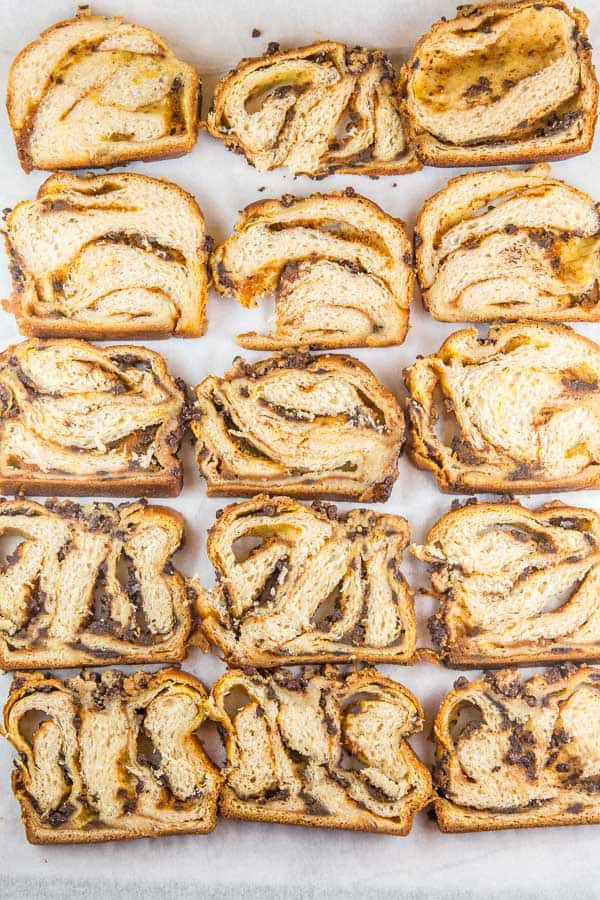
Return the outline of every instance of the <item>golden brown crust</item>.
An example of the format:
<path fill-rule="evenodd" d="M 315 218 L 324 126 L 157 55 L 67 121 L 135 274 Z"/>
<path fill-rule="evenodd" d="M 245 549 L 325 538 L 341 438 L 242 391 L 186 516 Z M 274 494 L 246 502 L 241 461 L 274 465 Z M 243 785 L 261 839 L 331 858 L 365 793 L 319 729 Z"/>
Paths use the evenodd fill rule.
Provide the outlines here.
<path fill-rule="evenodd" d="M 451 335 L 436 354 L 416 361 L 405 373 L 405 382 L 410 395 L 407 405 L 409 425 L 408 452 L 416 466 L 434 472 L 441 490 L 456 493 L 539 493 L 548 491 L 593 488 L 600 484 L 600 466 L 594 462 L 596 441 L 600 441 L 600 424 L 595 413 L 600 381 L 600 348 L 593 341 L 578 334 L 566 326 L 523 322 L 490 327 L 488 338 L 479 338 L 476 329 L 464 329 Z M 528 398 L 520 417 L 515 416 L 513 398 L 521 393 Z M 570 442 L 571 429 L 575 429 L 581 439 Z"/>
<path fill-rule="evenodd" d="M 97 340 L 129 339 L 157 339 L 172 336 L 200 336 L 206 328 L 205 307 L 208 293 L 207 252 L 204 217 L 194 197 L 174 183 L 138 174 L 122 173 L 95 176 L 89 173 L 80 177 L 63 174 L 51 175 L 40 187 L 35 200 L 21 202 L 7 214 L 2 225 L 12 280 L 12 291 L 6 307 L 16 316 L 21 333 L 32 336 Z M 69 232 L 69 256 L 58 259 L 51 235 L 60 229 Z M 154 220 L 159 206 L 171 217 L 170 228 Z M 134 292 L 127 305 L 114 305 L 121 295 Z M 118 268 L 118 278 L 110 276 L 110 267 Z M 90 283 L 89 271 L 96 270 L 95 280 Z M 173 234 L 173 217 L 179 230 Z M 114 254 L 126 252 L 126 259 Z"/>
<path fill-rule="evenodd" d="M 38 38 L 26 45 L 13 60 L 8 77 L 6 105 L 20 163 L 26 173 L 38 168 L 50 170 L 95 167 L 108 168 L 141 159 L 149 161 L 178 157 L 191 151 L 196 141 L 199 111 L 202 97 L 200 76 L 192 67 L 176 59 L 168 45 L 154 32 L 141 26 L 125 24 L 122 17 L 94 16 L 84 9 L 73 19 L 61 21 L 43 31 Z M 143 61 L 145 54 L 160 60 L 169 58 L 178 74 L 173 81 L 171 97 L 175 97 L 177 108 L 174 114 L 175 131 L 150 140 L 131 141 L 132 135 L 119 140 L 119 149 L 99 146 L 78 153 L 72 149 L 60 160 L 53 159 L 52 164 L 42 165 L 31 151 L 31 139 L 36 127 L 36 116 L 49 90 L 62 86 L 64 79 L 63 69 L 77 59 L 80 52 L 84 55 L 102 45 L 104 22 L 109 40 L 119 28 L 136 32 L 144 46 L 149 41 L 154 47 L 150 51 L 147 46 L 138 54 Z M 32 85 L 25 85 L 22 73 L 24 60 L 53 40 L 55 35 L 62 37 L 69 27 L 91 26 L 94 37 L 83 37 L 73 43 L 72 49 L 67 41 L 64 54 L 57 56 L 53 70 L 45 74 L 43 85 L 37 85 L 37 97 Z M 21 101 L 16 98 L 28 87 L 32 88 L 28 100 Z M 166 116 L 172 116 L 171 107 L 166 108 Z"/>
<path fill-rule="evenodd" d="M 348 661 L 410 663 L 415 653 L 416 631 L 413 595 L 398 566 L 410 535 L 404 518 L 357 509 L 342 514 L 331 504 L 315 503 L 311 509 L 289 498 L 260 495 L 251 500 L 226 507 L 208 533 L 207 554 L 216 572 L 216 588 L 206 591 L 197 585 L 197 608 L 206 637 L 221 650 L 230 665 L 268 667 L 275 666 Z"/>
<path fill-rule="evenodd" d="M 227 818 L 407 835 L 415 814 L 430 802 L 431 782 L 429 772 L 414 753 L 405 739 L 422 726 L 423 711 L 415 697 L 402 686 L 369 668 L 345 677 L 331 666 L 320 671 L 304 671 L 297 676 L 284 669 L 275 670 L 268 678 L 255 671 L 229 671 L 215 684 L 211 695 L 212 713 L 224 729 L 227 758 L 220 800 L 220 813 Z M 230 716 L 226 709 L 227 696 L 241 689 L 247 701 Z M 343 753 L 360 759 L 363 765 L 359 770 L 341 762 Z"/>
<path fill-rule="evenodd" d="M 41 673 L 16 674 L 4 713 L 4 734 L 19 752 L 12 781 L 30 842 L 39 844 L 84 843 L 186 833 L 207 833 L 215 828 L 220 775 L 194 734 L 208 713 L 208 696 L 202 684 L 190 675 L 174 669 L 164 669 L 152 675 L 139 672 L 127 677 L 110 670 L 99 676 L 89 671 L 66 682 Z M 26 738 L 20 727 L 22 720 L 39 710 L 47 714 Z M 99 759 L 92 744 L 98 740 L 105 742 Z M 147 757 L 149 745 L 155 758 Z"/>
<path fill-rule="evenodd" d="M 101 348 L 83 341 L 32 339 L 6 349 L 0 357 L 0 385 L 2 389 L 2 409 L 0 415 L 0 490 L 12 493 L 135 496 L 176 496 L 182 487 L 182 469 L 177 453 L 182 434 L 185 396 L 181 385 L 169 375 L 164 359 L 156 353 L 138 346 L 121 345 Z"/>
<path fill-rule="evenodd" d="M 297 174 L 321 177 L 333 173 L 372 175 L 403 174 L 420 169 L 420 163 L 405 139 L 403 122 L 395 95 L 403 91 L 404 76 L 397 77 L 384 51 L 358 47 L 351 49 L 336 41 L 322 41 L 303 47 L 269 53 L 261 57 L 244 60 L 217 84 L 207 119 L 207 130 L 261 171 L 285 165 Z M 261 125 L 257 130 L 245 102 L 248 98 L 255 99 L 258 94 L 265 95 L 261 111 Z M 337 134 L 337 129 L 349 115 L 352 123 L 341 139 Z M 318 107 L 324 110 L 324 123 L 312 122 L 311 115 Z M 286 83 L 277 94 L 277 86 L 283 79 Z M 265 107 L 271 115 L 265 117 Z"/>
<path fill-rule="evenodd" d="M 171 558 L 183 540 L 183 516 L 171 509 L 139 503 L 123 504 L 94 503 L 81 506 L 70 501 L 50 500 L 44 505 L 22 499 L 0 502 L 0 533 L 19 535 L 23 540 L 6 562 L 1 577 L 3 598 L 0 602 L 0 667 L 6 670 L 176 661 L 184 658 L 192 624 L 191 610 L 183 577 L 173 568 Z"/>
<path fill-rule="evenodd" d="M 591 662 L 600 659 L 600 610 L 596 580 L 600 571 L 600 517 L 593 510 L 565 505 L 557 501 L 532 511 L 516 503 L 468 503 L 447 513 L 430 529 L 424 546 L 411 546 L 413 555 L 432 566 L 431 580 L 432 592 L 439 600 L 439 606 L 429 624 L 432 637 L 447 666 L 473 668 L 509 665 L 535 665 L 571 661 Z"/>
<path fill-rule="evenodd" d="M 522 683 L 515 670 L 499 670 L 473 682 L 460 678 L 442 703 L 435 720 L 436 760 L 434 768 L 435 810 L 441 830 L 448 832 L 481 831 L 514 828 L 599 823 L 600 817 L 597 790 L 599 762 L 596 743 L 600 670 L 589 667 L 557 666 Z"/>
<path fill-rule="evenodd" d="M 275 321 L 271 334 L 251 332 L 238 335 L 238 343 L 245 348 L 266 350 L 296 348 L 326 349 L 399 344 L 404 340 L 408 328 L 409 308 L 413 293 L 412 253 L 404 223 L 388 215 L 375 203 L 348 188 L 343 191 L 300 198 L 286 195 L 280 199 L 255 202 L 243 210 L 231 237 L 217 247 L 210 258 L 213 282 L 218 293 L 234 297 L 244 306 L 254 307 L 263 295 L 273 292 L 275 299 Z"/>
<path fill-rule="evenodd" d="M 381 501 L 389 496 L 397 474 L 397 462 L 404 435 L 403 417 L 395 399 L 375 378 L 368 368 L 353 358 L 340 355 L 315 356 L 298 353 L 277 355 L 251 365 L 239 358 L 221 380 L 211 375 L 196 387 L 196 405 L 191 427 L 196 439 L 196 452 L 201 474 L 206 478 L 208 494 L 220 496 L 249 496 L 262 492 L 298 497 L 311 497 Z"/>
<path fill-rule="evenodd" d="M 422 163 L 431 166 L 472 166 L 516 164 L 557 160 L 588 152 L 592 145 L 598 109 L 598 85 L 592 61 L 592 51 L 586 32 L 588 17 L 576 8 L 572 9 L 558 0 L 520 0 L 514 3 L 500 2 L 462 7 L 455 19 L 438 21 L 416 44 L 411 57 L 404 66 L 402 72 L 406 86 L 402 107 L 406 122 L 409 139 Z M 543 115 L 518 123 L 517 128 L 503 137 L 491 135 L 485 140 L 467 142 L 451 141 L 433 133 L 418 120 L 413 93 L 414 78 L 418 76 L 429 45 L 450 33 L 467 34 L 478 28 L 486 35 L 492 33 L 494 22 L 508 11 L 512 15 L 528 8 L 538 11 L 553 8 L 567 14 L 573 21 L 572 41 L 579 68 L 579 85 L 575 95 Z M 460 61 L 466 79 L 473 73 L 471 94 L 476 112 L 478 98 L 489 93 L 489 85 L 477 79 L 477 63 L 470 67 L 468 58 Z M 515 81 L 509 80 L 499 93 L 498 99 L 502 99 L 502 93 L 515 88 Z M 522 108 L 516 97 L 512 110 Z M 499 72 L 507 65 L 504 61 L 498 67 Z M 519 128 L 525 131 L 525 137 L 519 136 Z"/>

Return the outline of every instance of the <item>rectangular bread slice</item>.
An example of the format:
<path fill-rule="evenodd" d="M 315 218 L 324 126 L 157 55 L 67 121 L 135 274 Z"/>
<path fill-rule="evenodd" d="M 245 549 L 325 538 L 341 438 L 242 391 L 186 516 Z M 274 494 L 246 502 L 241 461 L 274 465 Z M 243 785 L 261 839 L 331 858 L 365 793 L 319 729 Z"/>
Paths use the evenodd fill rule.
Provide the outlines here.
<path fill-rule="evenodd" d="M 197 586 L 197 608 L 206 637 L 221 650 L 230 665 L 266 667 L 310 663 L 361 661 L 366 662 L 411 663 L 416 647 L 416 627 L 412 593 L 400 570 L 402 554 L 409 541 L 408 523 L 400 516 L 356 509 L 341 514 L 334 505 L 316 502 L 310 508 L 293 499 L 260 495 L 250 500 L 226 507 L 208 533 L 207 552 L 216 574 L 217 585 L 209 591 Z"/>
<path fill-rule="evenodd" d="M 399 100 L 403 85 L 385 52 L 358 47 L 350 48 L 336 41 L 321 41 L 304 47 L 282 50 L 274 42 L 263 56 L 243 60 L 217 84 L 207 119 L 208 131 L 232 150 L 242 155 L 261 172 L 285 165 L 292 173 L 320 177 L 335 173 L 372 175 L 403 174 L 421 167 L 407 140 Z"/>
<path fill-rule="evenodd" d="M 115 506 L 106 502 L 81 506 L 70 501 L 47 501 L 45 505 L 20 498 L 0 501 L 0 535 L 18 537 L 20 543 L 4 562 L 0 578 L 0 669 L 62 668 L 89 665 L 128 664 L 177 661 L 184 658 L 191 627 L 191 612 L 184 579 L 173 567 L 171 558 L 183 542 L 183 518 L 175 511 L 141 502 Z"/>
<path fill-rule="evenodd" d="M 521 0 L 517 2 L 492 2 L 459 7 L 457 18 L 437 22 L 418 42 L 403 71 L 405 97 L 402 108 L 407 120 L 409 139 L 422 163 L 435 166 L 477 166 L 559 159 L 587 152 L 592 144 L 598 107 L 598 84 L 593 66 L 591 45 L 586 33 L 588 22 L 586 15 L 558 0 Z"/>
<path fill-rule="evenodd" d="M 199 75 L 191 66 L 177 59 L 170 47 L 153 31 L 138 25 L 125 23 L 121 17 L 92 16 L 87 6 L 73 19 L 55 24 L 22 50 L 12 63 L 8 76 L 7 107 L 21 166 L 28 172 L 35 168 L 49 170 L 115 166 L 133 160 L 144 160 L 177 156 L 190 152 L 196 140 L 198 110 L 201 96 Z"/>
<path fill-rule="evenodd" d="M 46 337 L 76 337 L 89 339 L 156 338 L 172 335 L 197 336 L 204 332 L 208 284 L 206 235 L 203 216 L 194 198 L 172 183 L 137 174 L 115 173 L 97 176 L 53 175 L 41 186 L 35 200 L 20 202 L 5 218 L 3 226 L 13 284 L 9 306 L 24 334 Z"/>
<path fill-rule="evenodd" d="M 177 496 L 182 486 L 182 466 L 177 456 L 185 414 L 185 385 L 171 377 L 162 356 L 141 346 L 98 347 L 84 341 L 32 339 L 10 347 L 0 354 L 0 492 L 60 495 Z"/>
<path fill-rule="evenodd" d="M 403 442 L 405 426 L 402 412 L 396 400 L 366 366 L 351 357 L 290 352 L 252 363 L 236 358 L 231 369 L 221 378 L 209 376 L 195 388 L 196 400 L 191 426 L 196 439 L 196 451 L 200 472 L 206 480 L 208 494 L 220 496 L 250 496 L 263 492 L 298 497 L 383 501 L 389 497 L 397 475 L 397 462 Z"/>
<path fill-rule="evenodd" d="M 412 252 L 404 223 L 388 215 L 373 202 L 348 188 L 343 191 L 301 198 L 285 195 L 279 200 L 266 200 L 252 204 L 243 211 L 232 236 L 217 247 L 210 259 L 215 288 L 222 294 L 235 297 L 243 306 L 254 307 L 263 295 L 273 292 L 275 299 L 274 329 L 269 335 L 250 332 L 237 336 L 238 343 L 250 349 L 323 348 L 382 346 L 401 343 L 406 335 L 413 290 Z"/>
<path fill-rule="evenodd" d="M 405 373 L 405 382 L 410 395 L 407 406 L 409 422 L 409 455 L 418 467 L 433 471 L 442 490 L 457 493 L 528 493 L 600 487 L 600 347 L 593 341 L 578 334 L 566 326 L 522 322 L 491 327 L 485 339 L 472 327 L 451 334 L 436 354 L 418 359 Z"/>
<path fill-rule="evenodd" d="M 65 682 L 43 673 L 17 674 L 4 710 L 4 733 L 17 752 L 12 781 L 13 789 L 20 804 L 28 841 L 37 844 L 71 844 L 161 836 L 185 833 L 204 834 L 215 829 L 220 773 L 206 755 L 195 733 L 207 716 L 207 693 L 202 684 L 190 675 L 170 668 L 153 674 L 138 673 L 128 676 L 110 669 L 101 675 L 89 670 Z"/>
<path fill-rule="evenodd" d="M 429 625 L 432 637 L 447 664 L 459 667 L 478 667 L 600 660 L 600 515 L 592 510 L 569 506 L 555 501 L 532 511 L 514 502 L 473 504 L 467 501 L 467 505 L 449 511 L 429 530 L 425 545 L 411 547 L 414 556 L 432 565 L 431 586 L 441 602 Z"/>
<path fill-rule="evenodd" d="M 253 670 L 228 672 L 212 686 L 211 715 L 221 723 L 227 754 L 220 800 L 220 813 L 228 818 L 405 835 L 410 831 L 414 815 L 431 801 L 431 778 L 428 770 L 413 752 L 406 738 L 423 728 L 423 712 L 417 699 L 401 685 L 368 668 L 347 676 L 331 667 L 295 675 L 288 669 L 278 669 L 267 676 Z"/>
<path fill-rule="evenodd" d="M 553 668 L 522 682 L 517 671 L 505 669 L 487 673 L 484 678 L 471 682 L 461 676 L 443 701 L 435 719 L 436 760 L 433 772 L 435 796 L 434 807 L 439 826 L 443 832 L 487 831 L 500 829 L 600 823 L 600 758 L 598 740 L 600 729 L 600 669 L 567 665 Z"/>
<path fill-rule="evenodd" d="M 447 186 L 426 201 L 417 219 L 415 237 L 417 272 L 425 306 L 434 318 L 444 321 L 486 321 L 524 319 L 542 321 L 597 321 L 600 317 L 598 282 L 600 275 L 600 212 L 590 196 L 551 176 L 548 164 L 540 164 L 525 171 L 497 170 L 470 173 L 450 180 Z"/>

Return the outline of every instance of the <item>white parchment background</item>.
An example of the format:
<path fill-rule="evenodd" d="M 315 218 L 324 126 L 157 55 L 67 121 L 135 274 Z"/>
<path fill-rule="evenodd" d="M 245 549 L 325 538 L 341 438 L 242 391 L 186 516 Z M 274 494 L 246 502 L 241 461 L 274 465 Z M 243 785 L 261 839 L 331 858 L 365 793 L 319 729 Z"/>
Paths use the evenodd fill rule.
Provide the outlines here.
<path fill-rule="evenodd" d="M 543 897 L 594 898 L 600 896 L 600 826 L 469 835 L 442 835 L 424 813 L 418 816 L 408 838 L 220 821 L 213 834 L 92 846 L 34 847 L 26 843 L 9 781 L 13 753 L 6 741 L 0 740 L 0 897 L 4 900 L 66 900 L 126 897 L 136 900 L 187 898 L 356 898 L 538 898 Z M 402 57 L 437 17 L 454 13 L 452 0 L 295 0 L 98 0 L 94 12 L 121 15 L 157 30 L 183 58 L 195 65 L 203 75 L 206 112 L 214 80 L 243 57 L 259 54 L 271 40 L 291 47 L 326 38 L 386 48 L 396 60 Z M 209 232 L 219 241 L 229 233 L 239 209 L 258 199 L 292 192 L 300 196 L 350 185 L 412 226 L 421 203 L 458 171 L 428 169 L 412 175 L 378 179 L 338 176 L 316 183 L 281 172 L 259 173 L 202 132 L 193 153 L 178 160 L 134 164 L 128 169 L 171 179 L 196 196 L 206 217 Z M 208 335 L 196 340 L 173 339 L 150 345 L 167 357 L 173 373 L 194 385 L 210 372 L 221 374 L 238 352 L 235 333 L 266 327 L 269 304 L 256 311 L 240 311 L 235 303 L 210 295 Z M 11 58 L 46 26 L 71 16 L 74 6 L 63 0 L 0 0 L 0 81 L 3 93 Z M 186 515 L 187 544 L 177 563 L 187 575 L 197 570 L 208 585 L 213 580 L 204 553 L 206 531 L 223 501 L 207 499 L 186 440 L 186 483 L 182 496 L 169 502 Z M 408 340 L 402 346 L 355 352 L 395 394 L 402 396 L 401 371 L 417 354 L 433 352 L 455 327 L 434 323 L 415 301 Z M 431 524 L 447 509 L 452 498 L 440 494 L 432 478 L 402 459 L 398 481 L 385 509 L 407 516 L 414 540 L 421 541 Z M 33 196 L 46 175 L 22 173 L 3 109 L 0 113 L 0 208 Z M 458 674 L 421 663 L 413 668 L 381 667 L 408 685 L 425 704 L 427 736 L 438 702 Z M 554 164 L 554 173 L 600 199 L 599 140 L 589 155 Z M 192 651 L 184 666 L 209 684 L 223 667 L 217 659 Z M 600 52 L 600 0 L 581 0 L 591 20 L 590 39 Z M 20 338 L 11 316 L 0 312 L 0 350 Z M 424 567 L 407 559 L 403 569 L 414 587 L 425 584 Z M 563 500 L 600 507 L 600 492 L 563 495 Z M 428 762 L 431 758 L 431 745 L 422 736 L 412 743 Z M 5 263 L 0 259 L 0 296 L 7 296 L 9 285 Z M 421 622 L 430 612 L 429 601 L 416 598 Z M 600 340 L 600 326 L 581 326 L 578 330 Z M 10 678 L 0 675 L 0 701 L 4 701 Z M 250 37 L 253 27 L 263 32 L 257 40 Z M 539 501 L 523 498 L 529 506 Z"/>

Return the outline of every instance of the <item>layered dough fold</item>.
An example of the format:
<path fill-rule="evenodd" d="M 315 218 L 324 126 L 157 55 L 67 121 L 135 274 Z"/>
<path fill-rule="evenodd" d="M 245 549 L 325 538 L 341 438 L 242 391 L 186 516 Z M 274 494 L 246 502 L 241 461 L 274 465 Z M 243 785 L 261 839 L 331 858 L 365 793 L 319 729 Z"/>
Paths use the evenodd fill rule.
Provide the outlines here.
<path fill-rule="evenodd" d="M 600 823 L 598 789 L 600 782 L 600 669 L 568 665 L 551 669 L 524 682 L 514 670 L 499 670 L 473 682 L 461 677 L 444 700 L 435 720 L 436 762 L 434 769 L 435 807 L 438 823 L 443 831 L 456 832 L 526 827 Z"/>
<path fill-rule="evenodd" d="M 417 466 L 433 471 L 442 490 L 457 492 L 482 491 L 524 493 L 597 487 L 600 482 L 600 348 L 594 342 L 579 335 L 566 326 L 520 323 L 491 327 L 488 338 L 479 338 L 476 329 L 464 329 L 451 335 L 436 354 L 416 361 L 404 374 L 410 397 L 407 406 L 410 426 L 409 452 Z"/>
<path fill-rule="evenodd" d="M 81 11 L 76 18 L 54 25 L 21 51 L 12 64 L 8 80 L 7 107 L 21 164 L 26 171 L 36 168 L 48 170 L 111 166 L 133 160 L 177 156 L 190 151 L 195 143 L 200 93 L 200 78 L 192 67 L 176 58 L 169 46 L 155 33 L 138 25 L 125 23 L 122 18 L 93 16 Z"/>
<path fill-rule="evenodd" d="M 402 517 L 356 509 L 342 515 L 332 504 L 315 503 L 311 509 L 292 499 L 263 496 L 227 507 L 209 532 L 207 551 L 218 581 L 213 590 L 198 589 L 198 609 L 205 635 L 221 649 L 230 664 L 265 667 L 283 664 L 360 660 L 372 662 L 410 662 L 415 652 L 416 626 L 411 592 L 400 570 L 401 556 L 409 540 L 408 524 Z"/>
<path fill-rule="evenodd" d="M 206 323 L 204 313 L 208 288 L 206 236 L 203 216 L 194 198 L 172 183 L 135 174 L 116 174 L 80 177 L 65 174 L 51 176 L 40 188 L 36 200 L 20 202 L 7 216 L 3 224 L 13 283 L 11 306 L 24 333 L 31 335 L 99 339 L 158 337 L 171 335 L 194 336 L 202 333 Z"/>
<path fill-rule="evenodd" d="M 323 176 L 335 172 L 354 174 L 400 174 L 420 167 L 407 143 L 397 95 L 397 77 L 386 54 L 380 50 L 352 49 L 333 41 L 326 41 L 281 52 L 278 47 L 263 57 L 244 60 L 216 85 L 211 109 L 207 118 L 208 130 L 230 149 L 243 154 L 259 171 L 285 166 L 296 174 Z"/>
<path fill-rule="evenodd" d="M 33 843 L 66 843 L 117 840 L 181 833 L 207 833 L 215 827 L 220 774 L 205 753 L 195 733 L 208 715 L 207 693 L 201 683 L 188 674 L 166 668 L 155 675 L 141 673 L 126 677 L 113 670 L 100 675 L 89 670 L 66 682 L 38 673 L 16 676 L 4 713 L 4 730 L 18 754 L 13 775 L 13 788 L 20 802 L 28 839 Z"/>
<path fill-rule="evenodd" d="M 346 677 L 329 668 L 322 671 L 303 671 L 299 676 L 280 668 L 267 677 L 256 672 L 229 671 L 212 687 L 211 713 L 222 725 L 227 754 L 220 808 L 224 817 L 389 833 L 403 835 L 409 833 L 414 815 L 430 801 L 431 782 L 430 773 L 413 752 L 406 739 L 423 727 L 423 712 L 416 698 L 403 686 L 368 668 Z"/>
<path fill-rule="evenodd" d="M 367 367 L 350 357 L 339 355 L 312 356 L 304 353 L 277 355 L 251 365 L 238 357 L 223 378 L 209 376 L 196 387 L 196 402 L 191 427 L 196 439 L 196 450 L 200 471 L 206 480 L 209 495 L 251 495 L 265 491 L 302 497 L 327 497 L 368 501 L 388 499 L 397 475 L 397 462 L 404 436 L 404 423 L 402 413 L 395 399 L 376 379 Z"/>
<path fill-rule="evenodd" d="M 238 344 L 251 349 L 320 348 L 379 346 L 401 343 L 406 334 L 413 289 L 412 252 L 403 223 L 387 215 L 373 202 L 348 189 L 341 193 L 316 194 L 304 199 L 286 196 L 253 204 L 244 210 L 232 236 L 216 249 L 211 258 L 214 285 L 220 293 L 235 297 L 243 306 L 254 307 L 263 294 L 272 293 L 275 298 L 274 326 L 271 334 L 246 333 L 238 336 Z"/>

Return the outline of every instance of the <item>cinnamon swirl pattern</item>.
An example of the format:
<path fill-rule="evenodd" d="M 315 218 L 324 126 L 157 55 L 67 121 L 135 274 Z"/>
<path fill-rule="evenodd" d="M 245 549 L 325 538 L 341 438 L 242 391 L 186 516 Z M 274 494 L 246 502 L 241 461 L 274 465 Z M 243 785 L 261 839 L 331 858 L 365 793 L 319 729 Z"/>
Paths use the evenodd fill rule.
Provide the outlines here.
<path fill-rule="evenodd" d="M 247 364 L 239 357 L 222 379 L 211 375 L 196 387 L 196 402 L 191 423 L 200 470 L 206 481 L 209 495 L 251 495 L 262 492 L 299 496 L 381 501 L 388 498 L 397 475 L 397 462 L 404 436 L 404 423 L 402 413 L 395 399 L 375 378 L 368 368 L 350 357 L 336 355 L 319 357 L 298 353 L 272 357 L 254 364 Z"/>
<path fill-rule="evenodd" d="M 207 122 L 210 133 L 223 141 L 228 148 L 243 154 L 259 171 L 285 166 L 294 173 L 320 177 L 335 172 L 354 174 L 399 174 L 419 168 L 419 163 L 407 143 L 397 95 L 398 80 L 389 60 L 382 50 L 350 49 L 335 41 L 323 41 L 305 47 L 283 51 L 276 44 L 266 56 L 245 60 L 217 84 Z"/>
<path fill-rule="evenodd" d="M 465 329 L 450 336 L 436 354 L 416 361 L 404 375 L 409 394 L 410 452 L 417 466 L 434 471 L 441 489 L 456 492 L 482 491 L 524 493 L 597 487 L 600 483 L 600 347 L 565 326 L 520 323 L 490 328 L 488 338 L 479 338 L 476 329 Z"/>
<path fill-rule="evenodd" d="M 174 496 L 181 490 L 182 471 L 177 452 L 181 438 L 185 404 L 184 390 L 169 374 L 162 356 L 139 346 L 96 347 L 84 341 L 32 339 L 10 347 L 0 357 L 0 491 L 42 494 Z"/>
<path fill-rule="evenodd" d="M 171 183 L 141 175 L 116 173 L 111 175 L 89 176 L 53 175 L 42 185 L 35 200 L 21 202 L 5 217 L 4 229 L 13 283 L 10 307 L 15 314 L 22 332 L 32 335 L 105 339 L 200 335 L 205 328 L 204 312 L 208 288 L 206 236 L 203 217 L 193 197 Z"/>
<path fill-rule="evenodd" d="M 432 566 L 431 582 L 434 593 L 440 598 L 440 607 L 429 623 L 432 636 L 447 663 L 458 666 L 488 666 L 512 664 L 535 664 L 565 660 L 593 661 L 600 658 L 600 516 L 593 511 L 553 502 L 533 512 L 515 503 L 465 505 L 446 514 L 430 530 L 425 545 L 410 548 L 415 555 Z"/>
<path fill-rule="evenodd" d="M 123 18 L 92 16 L 87 7 L 73 19 L 55 24 L 21 51 L 12 64 L 8 79 L 7 107 L 21 165 L 28 172 L 35 168 L 48 170 L 112 166 L 132 160 L 177 156 L 192 150 L 196 137 L 200 83 L 195 69 L 177 59 L 166 43 L 155 33 L 138 25 L 124 23 Z"/>
<path fill-rule="evenodd" d="M 302 199 L 287 195 L 278 200 L 268 200 L 253 204 L 244 210 L 232 236 L 217 248 L 210 259 L 214 284 L 219 293 L 235 297 L 243 306 L 254 307 L 262 294 L 273 293 L 275 297 L 274 332 L 264 335 L 251 332 L 238 336 L 238 344 L 251 349 L 322 348 L 377 346 L 401 343 L 406 334 L 413 289 L 412 252 L 403 222 L 385 214 L 376 204 L 348 188 L 341 193 L 318 194 Z"/>
<path fill-rule="evenodd" d="M 81 506 L 70 501 L 47 501 L 45 505 L 20 499 L 0 502 L 0 533 L 23 539 L 4 563 L 0 579 L 0 669 L 26 669 L 170 661 L 183 658 L 191 626 L 191 615 L 183 578 L 175 570 L 170 558 L 183 541 L 183 521 L 179 514 L 165 508 L 146 505 L 143 501 L 115 508 L 112 504 L 98 503 Z"/>
<path fill-rule="evenodd" d="M 596 823 L 600 822 L 598 731 L 600 727 L 600 669 L 564 665 L 522 682 L 515 670 L 499 670 L 473 682 L 461 677 L 444 700 L 435 720 L 436 762 L 434 767 L 435 807 L 438 823 L 443 831 L 450 832 Z"/>
<path fill-rule="evenodd" d="M 214 590 L 198 590 L 197 606 L 205 635 L 220 648 L 231 665 L 268 667 L 273 665 L 356 660 L 407 663 L 415 655 L 416 631 L 412 594 L 400 570 L 401 555 L 408 542 L 408 525 L 402 517 L 356 509 L 342 515 L 332 504 L 315 503 L 311 509 L 292 499 L 262 496 L 230 506 L 221 514 L 209 532 L 207 551 L 218 581 Z"/>
<path fill-rule="evenodd" d="M 4 712 L 4 731 L 17 752 L 12 786 L 19 801 L 28 838 L 33 844 L 84 843 L 183 833 L 207 833 L 216 825 L 217 795 L 221 778 L 194 734 L 207 716 L 207 694 L 201 683 L 189 675 L 176 670 L 165 669 L 153 675 L 140 672 L 126 678 L 118 671 L 107 671 L 100 675 L 89 670 L 65 682 L 43 673 L 16 676 Z"/>
<path fill-rule="evenodd" d="M 423 712 L 416 698 L 404 687 L 369 668 L 347 676 L 327 667 L 323 672 L 306 671 L 297 676 L 282 668 L 267 677 L 252 671 L 229 671 L 213 686 L 211 696 L 212 715 L 222 724 L 227 756 L 219 808 L 224 817 L 323 827 L 330 827 L 404 835 L 409 832 L 414 815 L 430 801 L 431 782 L 430 774 L 414 753 L 406 739 L 423 727 Z"/>

